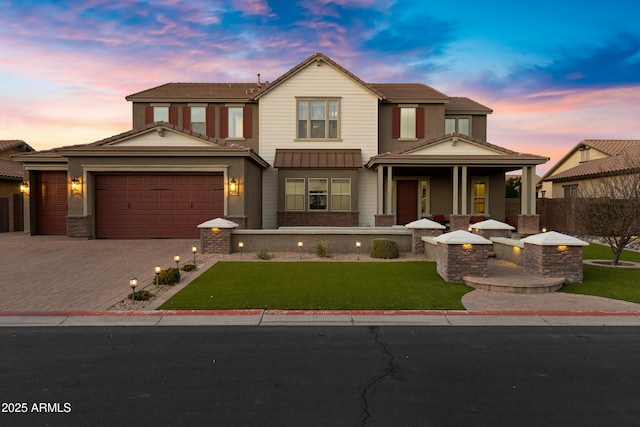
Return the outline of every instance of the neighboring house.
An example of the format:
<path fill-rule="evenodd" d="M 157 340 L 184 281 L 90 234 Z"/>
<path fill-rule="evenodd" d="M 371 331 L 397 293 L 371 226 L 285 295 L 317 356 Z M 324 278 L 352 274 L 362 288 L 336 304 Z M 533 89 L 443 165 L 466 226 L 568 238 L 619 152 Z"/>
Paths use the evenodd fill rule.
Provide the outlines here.
<path fill-rule="evenodd" d="M 315 53 L 271 83 L 239 83 L 170 83 L 128 96 L 133 108 L 133 130 L 90 144 L 66 147 L 20 156 L 32 188 L 27 218 L 28 230 L 33 234 L 59 234 L 99 238 L 198 237 L 196 224 L 219 216 L 238 222 L 242 228 L 273 228 L 287 226 L 390 226 L 424 218 L 448 220 L 457 216 L 468 222 L 471 217 L 505 219 L 504 173 L 520 169 L 524 175 L 522 215 L 535 216 L 535 166 L 549 161 L 547 157 L 518 153 L 486 142 L 488 108 L 466 97 L 449 97 L 422 83 L 366 83 L 323 54 Z"/>
<path fill-rule="evenodd" d="M 629 159 L 640 161 L 640 140 L 603 140 L 587 139 L 580 142 L 571 150 L 552 168 L 541 178 L 538 184 L 538 193 L 540 198 L 564 198 L 577 196 L 580 187 L 586 188 L 592 182 L 608 175 L 623 175 L 629 172 L 630 166 Z M 637 172 L 638 164 L 635 165 Z"/>
<path fill-rule="evenodd" d="M 21 140 L 0 140 L 0 232 L 19 231 L 23 230 L 23 205 L 19 187 L 23 180 L 24 172 L 21 164 L 11 160 L 11 155 L 33 151 L 33 148 Z"/>

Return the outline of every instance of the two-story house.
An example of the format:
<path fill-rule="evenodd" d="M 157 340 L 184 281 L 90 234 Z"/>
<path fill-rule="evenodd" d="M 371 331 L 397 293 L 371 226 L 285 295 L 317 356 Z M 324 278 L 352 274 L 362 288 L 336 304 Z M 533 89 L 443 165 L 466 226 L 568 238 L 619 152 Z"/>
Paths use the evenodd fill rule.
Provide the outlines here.
<path fill-rule="evenodd" d="M 535 166 L 549 160 L 545 157 L 519 153 L 486 142 L 488 108 L 468 98 L 450 97 L 422 83 L 367 83 L 321 53 L 317 52 L 272 82 L 240 83 L 170 83 L 128 96 L 133 112 L 133 130 L 86 145 L 69 146 L 20 156 L 32 189 L 26 216 L 30 233 L 109 238 L 197 237 L 196 224 L 221 216 L 237 222 L 243 228 L 273 228 L 287 226 L 382 226 L 401 225 L 422 217 L 440 220 L 482 218 L 505 219 L 504 174 L 509 171 L 523 170 L 522 216 L 535 216 Z M 64 199 L 66 211 L 56 204 Z M 57 209 L 55 217 L 44 212 Z"/>

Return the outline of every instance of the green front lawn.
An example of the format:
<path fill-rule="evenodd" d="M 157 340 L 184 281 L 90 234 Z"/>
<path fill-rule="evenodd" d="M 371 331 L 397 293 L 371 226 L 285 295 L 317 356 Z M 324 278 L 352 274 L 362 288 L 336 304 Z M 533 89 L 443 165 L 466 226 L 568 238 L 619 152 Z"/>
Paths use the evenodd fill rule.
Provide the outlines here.
<path fill-rule="evenodd" d="M 620 269 L 588 265 L 584 265 L 584 282 L 564 285 L 559 291 L 569 293 L 598 296 L 615 299 L 623 300 L 631 302 L 640 303 L 640 270 Z M 596 244 L 591 244 L 583 249 L 583 259 L 595 259 L 612 260 L 612 252 L 610 247 Z M 640 262 L 640 253 L 625 250 L 620 259 L 622 261 L 629 261 Z"/>
<path fill-rule="evenodd" d="M 160 309 L 176 310 L 187 309 L 201 310 L 208 309 L 328 309 L 464 309 L 460 297 L 473 289 L 463 284 L 446 283 L 437 273 L 435 262 L 363 262 L 359 263 L 343 262 L 271 262 L 267 263 L 253 262 L 219 262 L 162 305 Z"/>

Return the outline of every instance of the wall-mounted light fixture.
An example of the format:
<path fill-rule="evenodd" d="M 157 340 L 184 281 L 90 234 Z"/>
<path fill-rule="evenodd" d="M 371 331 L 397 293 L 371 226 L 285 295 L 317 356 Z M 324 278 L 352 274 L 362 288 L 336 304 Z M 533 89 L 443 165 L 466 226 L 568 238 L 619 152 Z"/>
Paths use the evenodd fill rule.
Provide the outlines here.
<path fill-rule="evenodd" d="M 466 250 L 468 250 L 472 249 L 472 244 L 468 243 L 464 244 L 462 244 L 462 248 Z"/>
<path fill-rule="evenodd" d="M 234 176 L 229 182 L 229 194 L 235 196 L 237 196 L 239 193 L 238 182 Z"/>
<path fill-rule="evenodd" d="M 557 247 L 558 251 L 561 251 L 562 252 L 567 250 L 568 249 L 566 245 L 560 245 Z"/>
<path fill-rule="evenodd" d="M 71 181 L 71 190 L 74 192 L 80 192 L 82 187 L 80 179 L 78 177 L 74 177 Z"/>
<path fill-rule="evenodd" d="M 29 183 L 27 182 L 22 182 L 21 184 L 20 182 L 19 189 L 20 193 L 29 195 Z"/>

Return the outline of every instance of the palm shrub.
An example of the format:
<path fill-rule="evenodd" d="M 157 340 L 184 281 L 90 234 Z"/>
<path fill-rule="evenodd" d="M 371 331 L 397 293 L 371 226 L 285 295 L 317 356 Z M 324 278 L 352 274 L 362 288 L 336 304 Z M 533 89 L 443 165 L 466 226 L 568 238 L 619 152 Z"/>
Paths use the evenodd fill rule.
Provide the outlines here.
<path fill-rule="evenodd" d="M 371 240 L 370 252 L 370 256 L 373 258 L 394 259 L 399 257 L 399 251 L 398 246 L 396 241 L 389 239 L 381 238 Z"/>

